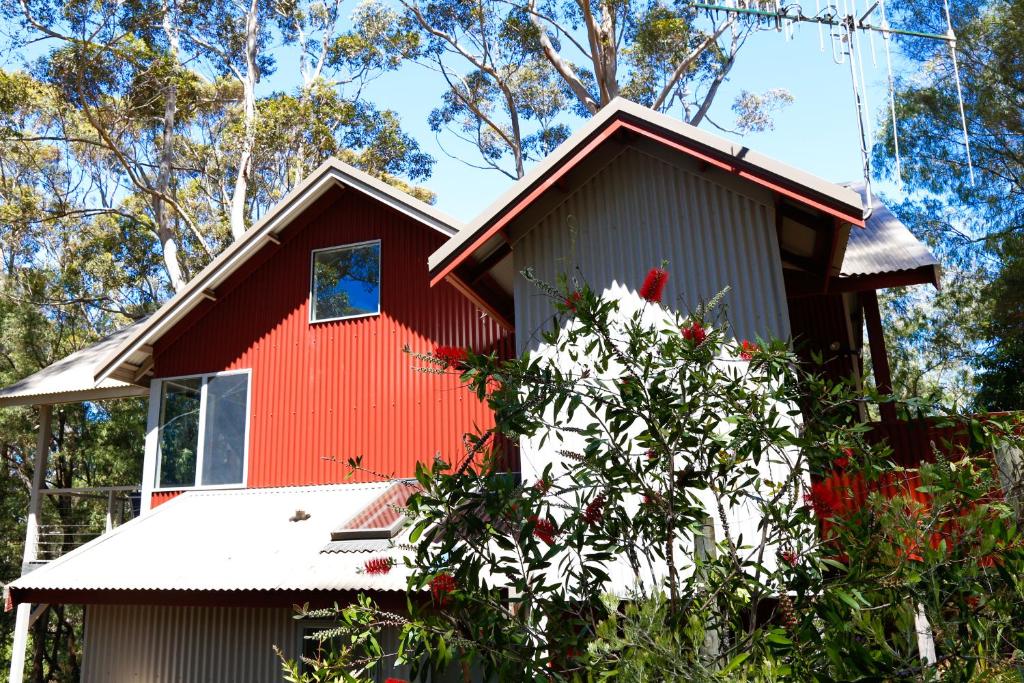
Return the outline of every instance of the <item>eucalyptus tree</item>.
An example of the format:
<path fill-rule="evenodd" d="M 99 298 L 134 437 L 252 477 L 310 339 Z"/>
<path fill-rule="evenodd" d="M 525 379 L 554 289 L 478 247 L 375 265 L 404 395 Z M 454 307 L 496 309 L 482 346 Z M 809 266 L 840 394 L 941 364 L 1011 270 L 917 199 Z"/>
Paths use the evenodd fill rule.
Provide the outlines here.
<path fill-rule="evenodd" d="M 592 115 L 620 95 L 661 111 L 673 111 L 696 126 L 705 119 L 742 46 L 757 26 L 732 16 L 702 15 L 688 3 L 653 0 L 505 0 L 441 1 L 400 0 L 405 9 L 405 20 L 416 28 L 423 41 L 419 59 L 440 73 L 447 86 L 441 103 L 429 116 L 434 131 L 446 131 L 478 148 L 484 167 L 495 168 L 514 178 L 524 175 L 526 161 L 544 156 L 568 135 L 564 114 Z M 737 103 L 737 113 L 769 110 L 786 101 L 789 95 L 773 89 L 759 97 L 746 92 Z M 769 125 L 764 119 L 756 119 L 753 128 Z"/>
<path fill-rule="evenodd" d="M 901 216 L 941 254 L 947 272 L 941 296 L 916 303 L 900 297 L 896 318 L 920 321 L 908 347 L 896 336 L 890 340 L 906 358 L 904 375 L 917 379 L 924 375 L 942 391 L 972 402 L 976 390 L 981 391 L 979 407 L 1021 408 L 1024 402 L 1017 369 L 1024 366 L 1024 337 L 1021 333 L 1020 314 L 1024 301 L 1019 284 L 1021 242 L 1024 238 L 1024 74 L 1024 38 L 1019 29 L 1024 20 L 1024 4 L 1017 0 L 971 1 L 956 4 L 950 17 L 957 37 L 955 66 L 946 42 L 908 39 L 900 46 L 907 57 L 921 68 L 896 86 L 896 109 L 900 170 L 908 199 L 897 208 Z M 895 5 L 902 23 L 945 34 L 947 18 L 941 6 L 907 2 Z M 876 166 L 893 179 L 897 170 L 891 123 L 887 123 L 875 148 Z M 969 158 L 959 112 L 961 92 L 970 144 Z M 932 360 L 926 366 L 915 363 L 923 353 Z M 941 373 L 929 372 L 934 364 Z"/>
<path fill-rule="evenodd" d="M 430 174 L 431 160 L 401 128 L 397 115 L 376 108 L 362 98 L 362 84 L 401 63 L 409 48 L 408 36 L 389 33 L 390 22 L 379 13 L 357 9 L 350 24 L 346 7 L 338 0 L 319 2 L 204 0 L 163 0 L 158 3 L 59 3 L 52 0 L 0 0 L 9 27 L 19 26 L 22 45 L 44 41 L 42 56 L 25 65 L 37 81 L 53 90 L 48 136 L 64 144 L 79 174 L 93 182 L 85 203 L 124 215 L 139 232 L 155 237 L 171 290 L 177 290 L 218 251 L 233 240 L 315 166 L 332 154 L 414 192 L 399 176 L 418 181 Z M 260 83 L 276 69 L 276 48 L 283 43 L 299 46 L 300 76 L 275 93 L 263 94 Z M 27 132 L 15 128 L 3 133 L 5 139 L 23 138 Z"/>

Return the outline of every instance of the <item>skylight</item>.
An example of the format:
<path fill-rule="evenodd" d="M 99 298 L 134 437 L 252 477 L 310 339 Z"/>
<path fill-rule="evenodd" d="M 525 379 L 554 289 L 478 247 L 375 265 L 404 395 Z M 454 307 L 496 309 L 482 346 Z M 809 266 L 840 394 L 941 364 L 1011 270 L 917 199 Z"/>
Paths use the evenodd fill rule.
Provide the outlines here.
<path fill-rule="evenodd" d="M 401 508 L 405 507 L 410 496 L 420 489 L 415 483 L 405 482 L 395 482 L 372 502 L 344 524 L 332 531 L 331 541 L 362 539 L 390 539 L 397 535 L 406 522 L 406 518 Z"/>

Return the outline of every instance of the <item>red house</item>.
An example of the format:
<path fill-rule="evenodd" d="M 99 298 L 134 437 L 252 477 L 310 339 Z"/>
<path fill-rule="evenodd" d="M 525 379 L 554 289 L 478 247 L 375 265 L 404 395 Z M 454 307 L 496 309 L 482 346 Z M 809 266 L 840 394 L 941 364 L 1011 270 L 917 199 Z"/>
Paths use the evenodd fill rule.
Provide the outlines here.
<path fill-rule="evenodd" d="M 293 604 L 344 602 L 363 590 L 404 605 L 405 576 L 398 570 L 382 576 L 361 571 L 367 559 L 387 552 L 404 527 L 389 503 L 400 499 L 417 462 L 463 454 L 462 434 L 489 426 L 489 411 L 449 377 L 412 371 L 404 348 L 426 353 L 443 344 L 510 353 L 539 345 L 532 335 L 547 315 L 515 275 L 527 265 L 551 279 L 570 259 L 583 267 L 597 290 L 628 296 L 649 266 L 669 258 L 677 271 L 665 300 L 706 298 L 730 284 L 732 320 L 738 334 L 789 337 L 808 353 L 822 350 L 836 373 L 858 377 L 865 319 L 879 384 L 888 376 L 874 290 L 884 287 L 936 282 L 937 261 L 883 206 L 865 213 L 860 193 L 819 179 L 631 103 L 615 101 L 466 227 L 431 207 L 337 161 L 325 164 L 153 315 L 0 392 L 0 405 L 38 405 L 41 425 L 23 574 L 5 587 L 8 606 L 19 608 L 12 679 L 17 681 L 33 604 L 85 604 L 84 681 L 272 681 L 281 678 L 274 645 L 291 657 L 302 653 L 304 634 L 318 625 L 293 619 Z M 59 557 L 47 545 L 40 521 L 45 496 L 74 495 L 45 487 L 51 405 L 148 394 L 149 412 L 138 518 L 119 526 L 108 516 L 108 533 Z M 524 451 L 521 471 L 528 478 L 551 455 Z M 361 457 L 361 468 L 349 479 L 347 461 Z M 95 492 L 112 502 L 121 491 Z"/>
<path fill-rule="evenodd" d="M 405 348 L 426 353 L 441 345 L 501 349 L 510 332 L 485 316 L 452 287 L 430 288 L 426 258 L 456 232 L 459 224 L 431 207 L 339 162 L 328 162 L 152 316 L 6 390 L 4 403 L 40 403 L 44 426 L 52 403 L 136 394 L 148 385 L 149 411 L 139 519 L 49 563 L 38 556 L 36 539 L 29 539 L 23 584 L 9 586 L 9 599 L 19 604 L 19 625 L 29 622 L 28 605 L 60 601 L 86 605 L 90 643 L 84 661 L 84 680 L 278 680 L 280 669 L 272 648 L 275 644 L 293 657 L 301 650 L 289 606 L 309 601 L 328 605 L 358 589 L 404 590 L 404 578 L 361 576 L 366 548 L 385 548 L 395 520 L 363 519 L 364 538 L 350 541 L 342 527 L 391 490 L 387 480 L 413 476 L 416 462 L 441 457 L 456 460 L 463 451 L 461 434 L 490 426 L 489 410 L 449 377 L 413 372 Z M 149 646 L 188 637 L 209 649 L 190 648 L 172 662 Z M 361 457 L 364 468 L 351 477 L 347 462 Z M 199 669 L 181 669 L 183 659 L 204 661 Z M 36 471 L 45 472 L 46 449 L 42 449 Z"/>

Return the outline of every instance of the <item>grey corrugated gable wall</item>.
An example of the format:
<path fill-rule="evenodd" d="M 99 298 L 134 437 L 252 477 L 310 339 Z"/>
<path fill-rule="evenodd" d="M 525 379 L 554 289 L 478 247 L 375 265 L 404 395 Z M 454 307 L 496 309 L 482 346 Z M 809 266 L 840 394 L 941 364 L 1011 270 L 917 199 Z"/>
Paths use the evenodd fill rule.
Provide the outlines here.
<path fill-rule="evenodd" d="M 591 286 L 599 292 L 617 285 L 636 291 L 649 269 L 667 258 L 670 273 L 664 303 L 685 311 L 729 286 L 728 315 L 737 339 L 775 336 L 788 339 L 790 328 L 771 197 L 756 188 L 745 191 L 740 181 L 715 178 L 715 173 L 702 173 L 685 160 L 673 164 L 634 148 L 626 149 L 531 227 L 516 226 L 522 236 L 512 249 L 517 272 L 530 265 L 540 278 L 553 282 L 558 274 L 578 265 Z M 552 316 L 552 305 L 530 284 L 517 275 L 515 290 L 518 349 L 536 348 L 536 333 Z"/>

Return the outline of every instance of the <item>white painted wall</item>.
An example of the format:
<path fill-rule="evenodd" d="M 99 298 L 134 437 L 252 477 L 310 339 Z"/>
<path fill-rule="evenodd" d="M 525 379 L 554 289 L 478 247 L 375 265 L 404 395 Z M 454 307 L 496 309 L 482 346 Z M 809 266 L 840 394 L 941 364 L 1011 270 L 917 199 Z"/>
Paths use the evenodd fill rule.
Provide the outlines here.
<path fill-rule="evenodd" d="M 790 329 L 771 195 L 758 187 L 714 170 L 700 171 L 695 164 L 680 157 L 676 163 L 629 147 L 531 227 L 516 225 L 515 231 L 524 235 L 512 245 L 516 272 L 532 266 L 539 278 L 553 282 L 557 275 L 579 267 L 593 290 L 637 290 L 649 269 L 668 259 L 670 275 L 663 302 L 674 309 L 687 311 L 729 286 L 726 302 L 729 317 L 738 339 L 760 336 L 789 337 Z M 515 319 L 519 351 L 537 348 L 536 332 L 552 318 L 551 304 L 529 283 L 517 275 L 515 289 Z"/>
<path fill-rule="evenodd" d="M 729 287 L 724 306 L 735 338 L 790 337 L 790 325 L 775 225 L 775 212 L 771 193 L 718 171 L 699 168 L 694 162 L 669 154 L 655 154 L 629 146 L 534 224 L 514 226 L 513 256 L 516 273 L 530 266 L 539 279 L 554 283 L 560 274 L 572 274 L 577 267 L 594 292 L 618 299 L 624 318 L 645 303 L 635 294 L 649 269 L 667 260 L 670 275 L 663 300 L 666 308 L 686 313 Z M 554 314 L 551 302 L 536 287 L 517 274 L 514 294 L 518 348 L 554 357 L 559 366 L 567 369 L 573 362 L 542 343 L 540 332 L 549 328 Z M 535 481 L 549 463 L 560 469 L 559 449 L 577 450 L 578 436 L 564 432 L 567 442 L 526 440 L 521 443 L 521 467 L 524 480 Z M 759 517 L 752 506 L 739 506 L 726 511 L 734 537 L 739 530 L 747 540 L 756 540 Z M 782 481 L 791 470 L 785 462 L 766 460 L 759 466 L 765 480 Z M 622 583 L 633 576 L 627 566 L 611 568 L 616 589 L 629 589 Z M 725 534 L 710 498 L 707 502 L 719 541 Z M 649 305 L 645 317 L 652 323 L 667 314 Z M 643 581 L 656 580 L 665 568 L 656 566 Z M 774 550 L 770 550 L 765 564 L 774 565 Z M 692 556 L 693 548 L 679 548 L 679 553 Z M 589 419 L 580 416 L 575 426 L 583 426 Z M 738 365 L 736 358 L 722 361 Z"/>

